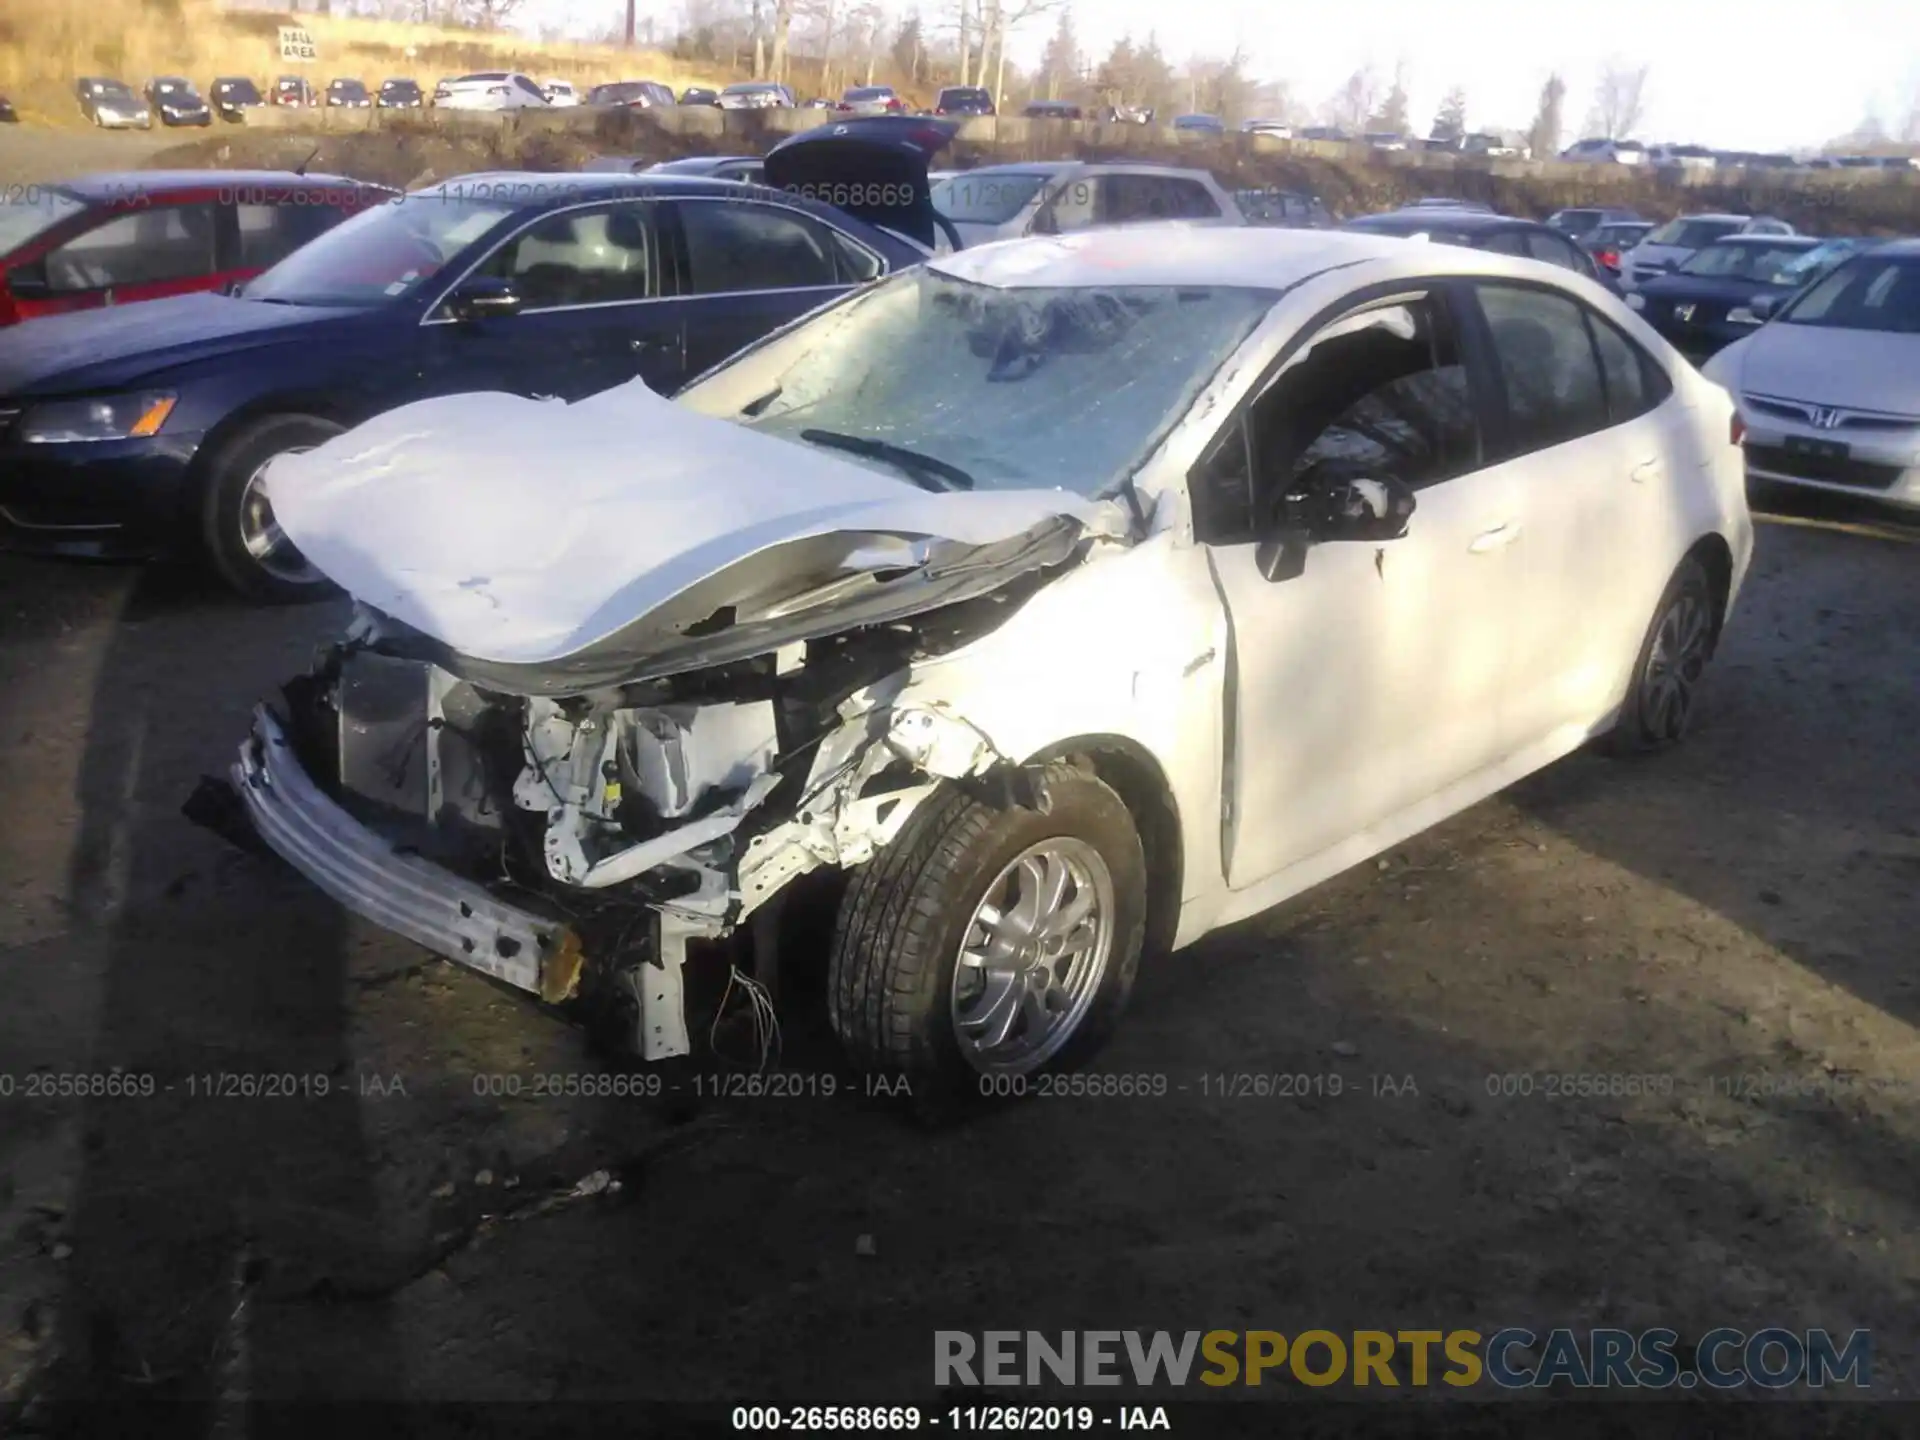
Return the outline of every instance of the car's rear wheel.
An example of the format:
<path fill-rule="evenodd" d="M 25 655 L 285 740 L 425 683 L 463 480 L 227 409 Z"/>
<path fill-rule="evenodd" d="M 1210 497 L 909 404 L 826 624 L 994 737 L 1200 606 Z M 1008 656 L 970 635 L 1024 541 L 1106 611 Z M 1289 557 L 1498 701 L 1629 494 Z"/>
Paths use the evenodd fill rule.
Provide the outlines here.
<path fill-rule="evenodd" d="M 1636 660 L 1634 675 L 1620 714 L 1604 745 L 1614 753 L 1641 753 L 1668 748 L 1684 738 L 1692 723 L 1701 682 L 1716 645 L 1719 622 L 1715 592 L 1706 569 L 1696 557 L 1688 556 L 1677 569 L 1659 603 Z"/>
<path fill-rule="evenodd" d="M 830 971 L 830 1020 L 849 1057 L 864 1069 L 906 1077 L 916 1093 L 942 1098 L 1021 1093 L 1032 1075 L 1073 1069 L 1095 1054 L 1112 1031 L 1134 983 L 1144 940 L 1147 879 L 1142 844 L 1121 797 L 1092 774 L 1062 761 L 1034 773 L 1037 806 L 993 803 L 963 786 L 944 786 L 921 805 L 893 844 L 854 874 L 836 923 Z"/>
<path fill-rule="evenodd" d="M 264 482 L 269 463 L 283 455 L 309 450 L 343 432 L 342 426 L 314 415 L 269 415 L 250 422 L 221 443 L 209 460 L 202 498 L 202 539 L 212 568 L 230 588 L 251 599 L 268 603 L 293 603 L 330 595 L 335 587 L 288 540 L 275 520 Z"/>

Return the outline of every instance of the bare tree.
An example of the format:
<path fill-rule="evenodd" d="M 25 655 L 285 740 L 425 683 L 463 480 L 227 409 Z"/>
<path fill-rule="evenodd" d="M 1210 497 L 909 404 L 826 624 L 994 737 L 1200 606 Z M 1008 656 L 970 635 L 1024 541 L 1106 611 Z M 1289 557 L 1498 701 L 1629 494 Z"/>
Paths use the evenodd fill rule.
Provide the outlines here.
<path fill-rule="evenodd" d="M 770 60 L 768 66 L 769 78 L 777 83 L 785 83 L 787 69 L 789 38 L 797 0 L 773 0 L 773 31 Z"/>
<path fill-rule="evenodd" d="M 1596 89 L 1589 133 L 1596 137 L 1610 139 L 1629 139 L 1644 119 L 1645 89 L 1650 67 L 1644 64 L 1636 69 L 1629 69 L 1617 60 L 1611 60 L 1603 68 Z"/>
<path fill-rule="evenodd" d="M 973 83 L 973 52 L 972 48 L 975 15 L 974 0 L 959 0 L 957 29 L 958 33 L 958 83 L 963 86 Z"/>
<path fill-rule="evenodd" d="M 1060 99 L 1064 89 L 1075 84 L 1082 69 L 1083 60 L 1070 6 L 1062 6 L 1056 27 L 1046 46 L 1041 63 L 1041 74 L 1047 99 Z"/>
<path fill-rule="evenodd" d="M 1370 65 L 1354 72 L 1328 104 L 1327 112 L 1330 123 L 1349 133 L 1357 133 L 1364 129 L 1370 116 L 1374 113 L 1379 93 L 1378 78 Z"/>
<path fill-rule="evenodd" d="M 924 32 L 920 14 L 916 9 L 901 22 L 891 46 L 891 57 L 896 70 L 906 73 L 911 82 L 918 84 L 924 52 Z"/>
<path fill-rule="evenodd" d="M 1406 65 L 1402 62 L 1396 65 L 1392 84 L 1385 98 L 1367 121 L 1367 130 L 1405 136 L 1411 128 L 1410 105 L 1406 82 Z"/>
<path fill-rule="evenodd" d="M 997 103 L 1005 87 L 1007 62 L 1006 52 L 1009 35 L 1031 20 L 1058 8 L 1065 0 L 980 0 L 979 25 L 981 40 L 976 78 L 968 83 L 987 85 L 989 74 L 993 77 L 992 87 Z"/>
<path fill-rule="evenodd" d="M 1916 64 L 1908 73 L 1895 113 L 1901 117 L 1898 126 L 1898 137 L 1901 142 L 1910 145 L 1920 145 L 1920 64 Z"/>
<path fill-rule="evenodd" d="M 1536 159 L 1550 159 L 1558 155 L 1564 127 L 1563 115 L 1566 87 L 1561 77 L 1556 73 L 1551 74 L 1543 86 L 1537 111 L 1528 133 L 1528 143 L 1532 157 Z"/>
<path fill-rule="evenodd" d="M 1457 141 L 1465 134 L 1467 122 L 1467 96 L 1463 87 L 1454 86 L 1446 94 L 1433 123 L 1431 134 L 1434 139 L 1449 141 Z"/>

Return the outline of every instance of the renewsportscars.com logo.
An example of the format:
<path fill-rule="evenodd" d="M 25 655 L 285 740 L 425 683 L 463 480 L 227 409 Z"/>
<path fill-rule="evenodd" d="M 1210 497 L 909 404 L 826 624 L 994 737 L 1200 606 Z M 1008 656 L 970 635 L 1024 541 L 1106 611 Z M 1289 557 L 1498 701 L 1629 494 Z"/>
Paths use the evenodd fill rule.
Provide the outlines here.
<path fill-rule="evenodd" d="M 1503 1389 L 1550 1388 L 1730 1389 L 1850 1386 L 1864 1390 L 1871 1385 L 1871 1332 L 1857 1329 L 1840 1338 L 1825 1330 L 1715 1328 L 1689 1343 L 1672 1329 L 1535 1330 L 1510 1326 L 1487 1333 L 1467 1330 L 1248 1331 L 935 1332 L 935 1384 L 940 1387 L 1101 1386 L 1259 1386 L 1272 1383 L 1310 1386 L 1469 1387 L 1486 1382 Z"/>

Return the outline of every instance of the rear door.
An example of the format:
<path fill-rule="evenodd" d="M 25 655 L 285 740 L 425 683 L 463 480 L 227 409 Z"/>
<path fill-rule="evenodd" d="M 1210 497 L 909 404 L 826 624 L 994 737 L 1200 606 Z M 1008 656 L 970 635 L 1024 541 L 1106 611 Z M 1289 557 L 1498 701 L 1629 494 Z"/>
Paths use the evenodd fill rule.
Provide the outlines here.
<path fill-rule="evenodd" d="M 1099 224 L 1116 225 L 1175 219 L 1200 220 L 1221 218 L 1221 209 L 1203 184 L 1181 177 L 1112 170 L 1097 177 L 1096 215 Z"/>
<path fill-rule="evenodd" d="M 881 257 L 855 239 L 807 213 L 781 203 L 716 195 L 711 197 L 685 197 L 661 204 L 671 217 L 669 248 L 684 316 L 687 378 L 695 377 L 748 344 L 886 269 Z"/>
<path fill-rule="evenodd" d="M 645 199 L 573 208 L 545 215 L 502 243 L 470 274 L 510 282 L 523 299 L 517 314 L 466 321 L 454 319 L 444 300 L 422 324 L 435 330 L 427 347 L 433 391 L 496 390 L 577 400 L 639 377 L 660 392 L 674 388 L 683 372 L 684 337 L 677 305 L 664 291 L 659 206 Z"/>
<path fill-rule="evenodd" d="M 1520 603 L 1516 606 L 1507 717 L 1517 747 L 1572 748 L 1616 703 L 1645 626 L 1685 543 L 1684 516 L 1671 491 L 1700 460 L 1692 454 L 1686 413 L 1659 365 L 1606 318 L 1571 295 L 1544 285 L 1485 281 L 1472 286 L 1496 370 L 1498 398 L 1491 445 L 1516 495 Z"/>
<path fill-rule="evenodd" d="M 143 196 L 103 208 L 96 223 L 56 245 L 38 259 L 10 270 L 9 281 L 22 319 L 194 292 L 217 287 L 219 207 L 212 199 L 179 202 Z"/>

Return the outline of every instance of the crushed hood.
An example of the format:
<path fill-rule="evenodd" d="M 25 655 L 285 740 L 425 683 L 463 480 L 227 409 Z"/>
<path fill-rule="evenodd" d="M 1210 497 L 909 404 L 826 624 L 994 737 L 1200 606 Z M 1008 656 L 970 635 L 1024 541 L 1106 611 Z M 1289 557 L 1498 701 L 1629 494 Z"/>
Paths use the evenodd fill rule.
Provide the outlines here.
<path fill-rule="evenodd" d="M 559 666 L 585 679 L 687 667 L 695 653 L 710 664 L 858 623 L 874 623 L 1003 585 L 1016 574 L 1063 560 L 1088 534 L 1125 535 L 1129 513 L 1117 502 L 1040 489 L 934 493 L 846 457 L 693 412 L 634 382 L 570 405 L 484 392 L 428 400 L 387 412 L 309 452 L 275 460 L 266 477 L 277 521 L 307 558 L 354 597 L 462 657 L 504 667 Z"/>

